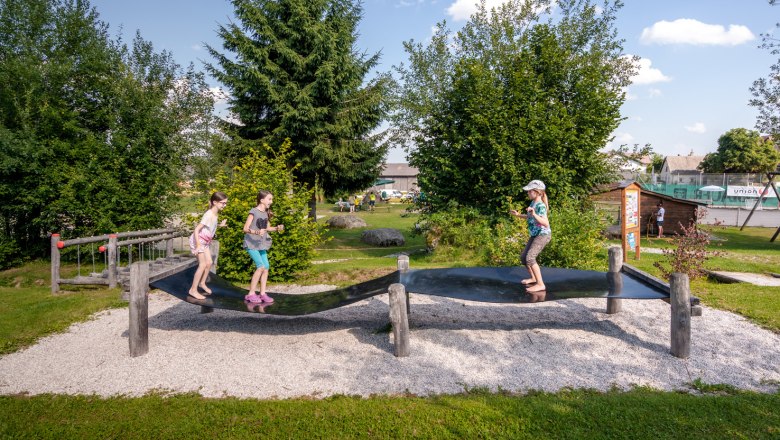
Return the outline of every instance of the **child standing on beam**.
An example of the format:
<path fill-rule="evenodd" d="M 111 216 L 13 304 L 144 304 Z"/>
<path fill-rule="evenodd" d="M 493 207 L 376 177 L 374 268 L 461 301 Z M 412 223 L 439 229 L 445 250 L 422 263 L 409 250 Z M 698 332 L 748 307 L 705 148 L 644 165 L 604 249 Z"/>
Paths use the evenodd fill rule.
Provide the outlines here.
<path fill-rule="evenodd" d="M 209 246 L 216 232 L 217 226 L 225 226 L 226 222 L 224 219 L 222 224 L 218 224 L 218 214 L 227 204 L 227 195 L 222 192 L 214 192 L 210 198 L 209 203 L 209 209 L 205 212 L 196 228 L 189 238 L 190 247 L 192 254 L 197 256 L 198 260 L 198 267 L 195 273 L 191 287 L 187 293 L 195 299 L 202 300 L 206 298 L 198 292 L 198 286 L 207 294 L 212 294 L 211 289 L 207 287 L 206 282 L 213 261 Z"/>
<path fill-rule="evenodd" d="M 522 264 L 527 267 L 530 277 L 521 281 L 529 293 L 546 291 L 546 287 L 542 278 L 541 271 L 536 259 L 539 254 L 551 240 L 551 230 L 547 213 L 549 208 L 545 184 L 540 180 L 533 180 L 522 189 L 527 192 L 528 198 L 532 201 L 530 206 L 526 209 L 526 214 L 521 214 L 515 210 L 509 210 L 510 214 L 514 216 L 527 219 L 530 237 L 521 255 Z"/>
<path fill-rule="evenodd" d="M 257 206 L 251 209 L 246 220 L 243 230 L 245 234 L 244 239 L 244 247 L 254 262 L 256 269 L 251 280 L 249 292 L 245 297 L 245 302 L 270 304 L 275 301 L 266 294 L 266 285 L 270 267 L 267 252 L 271 247 L 272 240 L 268 232 L 282 232 L 285 226 L 281 224 L 275 227 L 270 227 L 270 221 L 273 216 L 270 207 L 273 202 L 273 195 L 268 191 L 260 190 L 257 196 Z M 255 294 L 259 283 L 260 285 L 260 295 Z"/>

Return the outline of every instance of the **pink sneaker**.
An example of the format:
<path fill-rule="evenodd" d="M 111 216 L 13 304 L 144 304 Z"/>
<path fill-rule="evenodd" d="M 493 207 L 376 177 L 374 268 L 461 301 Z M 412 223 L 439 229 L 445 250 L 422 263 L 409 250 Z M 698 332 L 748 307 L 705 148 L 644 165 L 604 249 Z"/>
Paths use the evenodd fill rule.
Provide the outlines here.
<path fill-rule="evenodd" d="M 273 298 L 272 298 L 266 294 L 264 294 L 259 296 L 260 300 L 265 303 L 269 304 L 274 302 Z"/>
<path fill-rule="evenodd" d="M 255 294 L 249 294 L 244 297 L 244 301 L 251 303 L 260 303 L 263 301 L 260 296 L 259 296 Z"/>

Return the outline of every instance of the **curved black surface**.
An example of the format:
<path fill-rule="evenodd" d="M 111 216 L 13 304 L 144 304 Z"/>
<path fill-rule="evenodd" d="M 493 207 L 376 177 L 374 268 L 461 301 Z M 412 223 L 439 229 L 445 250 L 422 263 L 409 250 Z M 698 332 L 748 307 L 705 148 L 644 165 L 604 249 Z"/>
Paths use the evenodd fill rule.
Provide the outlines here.
<path fill-rule="evenodd" d="M 340 307 L 387 292 L 390 285 L 401 282 L 409 292 L 474 301 L 498 303 L 526 303 L 576 298 L 590 298 L 661 299 L 669 298 L 668 293 L 623 273 L 612 274 L 601 272 L 554 268 L 541 268 L 547 289 L 547 292 L 527 293 L 519 281 L 529 275 L 524 267 L 482 267 L 410 270 L 403 273 L 395 272 L 379 278 L 355 285 L 328 291 L 305 294 L 288 294 L 268 292 L 276 301 L 270 305 L 246 303 L 243 299 L 248 292 L 211 273 L 208 283 L 213 293 L 203 300 L 197 300 L 187 294 L 197 267 L 193 267 L 151 283 L 151 287 L 162 290 L 182 300 L 193 304 L 217 308 L 289 316 L 310 314 Z"/>

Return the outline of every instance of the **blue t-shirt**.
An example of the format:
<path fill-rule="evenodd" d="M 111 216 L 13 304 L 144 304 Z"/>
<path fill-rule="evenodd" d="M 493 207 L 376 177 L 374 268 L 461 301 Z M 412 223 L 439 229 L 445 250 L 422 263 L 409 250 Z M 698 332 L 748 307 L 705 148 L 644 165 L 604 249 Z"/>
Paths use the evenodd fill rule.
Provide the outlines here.
<path fill-rule="evenodd" d="M 528 214 L 527 221 L 529 232 L 531 236 L 546 235 L 551 235 L 551 227 L 543 226 L 538 223 L 537 222 L 532 215 Z M 545 204 L 541 202 L 532 202 L 530 207 L 534 208 L 534 212 L 541 217 L 547 217 L 547 208 Z"/>

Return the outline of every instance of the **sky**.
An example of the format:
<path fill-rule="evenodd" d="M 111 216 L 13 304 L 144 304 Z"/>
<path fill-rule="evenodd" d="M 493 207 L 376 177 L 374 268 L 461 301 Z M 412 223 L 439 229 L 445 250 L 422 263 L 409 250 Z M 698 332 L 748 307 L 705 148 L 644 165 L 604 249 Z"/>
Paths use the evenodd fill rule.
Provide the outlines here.
<path fill-rule="evenodd" d="M 732 128 L 755 129 L 757 111 L 749 105 L 750 87 L 755 80 L 769 75 L 771 65 L 779 58 L 760 48 L 762 34 L 777 33 L 775 24 L 780 20 L 780 6 L 771 7 L 766 0 L 624 0 L 625 6 L 618 12 L 616 27 L 626 54 L 641 56 L 639 73 L 632 79 L 621 113 L 625 119 L 613 134 L 614 140 L 605 146 L 605 150 L 623 145 L 650 145 L 654 152 L 663 155 L 702 155 L 716 151 L 718 138 Z M 217 31 L 218 27 L 231 21 L 233 8 L 228 0 L 91 0 L 101 19 L 108 24 L 111 35 L 131 41 L 136 31 L 153 44 L 156 51 L 169 50 L 178 63 L 186 67 L 191 61 L 199 71 L 213 60 L 203 46 L 207 44 L 224 52 Z M 359 37 L 356 48 L 371 54 L 380 52 L 381 58 L 377 71 L 385 72 L 402 63 L 409 64 L 402 43 L 411 40 L 424 43 L 429 40 L 437 23 L 446 20 L 449 29 L 458 30 L 475 9 L 476 0 L 363 0 L 363 18 L 359 25 Z M 405 153 L 399 149 L 390 151 L 386 162 L 406 162 Z M 489 6 L 499 4 L 503 0 L 486 0 Z M 212 78 L 208 79 L 213 88 L 221 86 Z"/>

